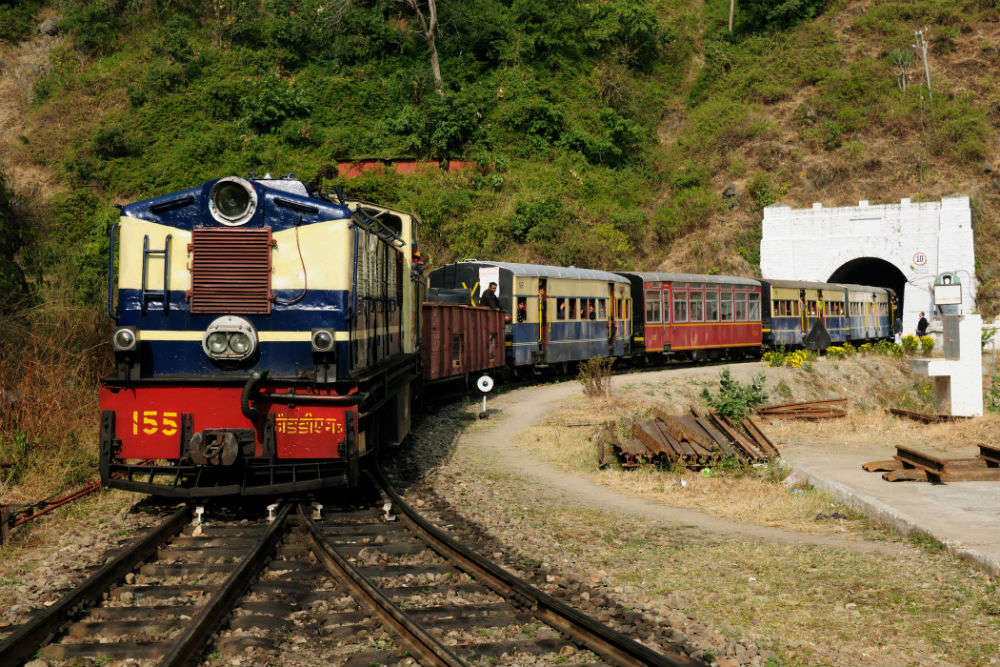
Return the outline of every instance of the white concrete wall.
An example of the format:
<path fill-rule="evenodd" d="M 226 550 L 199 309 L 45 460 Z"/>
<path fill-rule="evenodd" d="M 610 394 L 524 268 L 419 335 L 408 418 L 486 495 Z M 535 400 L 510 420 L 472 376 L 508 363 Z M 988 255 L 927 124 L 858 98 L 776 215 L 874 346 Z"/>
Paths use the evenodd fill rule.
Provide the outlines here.
<path fill-rule="evenodd" d="M 920 310 L 926 312 L 929 320 L 935 319 L 932 288 L 934 277 L 942 271 L 957 271 L 963 284 L 963 313 L 975 311 L 975 261 L 969 197 L 945 197 L 941 201 L 914 203 L 904 198 L 897 204 L 870 205 L 867 201 L 861 201 L 858 206 L 825 208 L 819 203 L 808 209 L 794 209 L 779 204 L 764 209 L 761 249 L 761 270 L 764 278 L 827 281 L 838 268 L 855 258 L 870 257 L 882 259 L 896 266 L 907 278 L 904 296 L 903 333 L 914 333 Z"/>

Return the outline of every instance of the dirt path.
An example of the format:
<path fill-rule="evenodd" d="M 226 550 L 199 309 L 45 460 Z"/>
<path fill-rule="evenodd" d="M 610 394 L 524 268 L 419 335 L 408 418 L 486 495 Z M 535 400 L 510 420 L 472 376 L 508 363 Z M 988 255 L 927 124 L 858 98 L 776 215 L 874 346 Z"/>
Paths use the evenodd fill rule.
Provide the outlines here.
<path fill-rule="evenodd" d="M 558 497 L 575 505 L 601 511 L 640 516 L 651 521 L 685 525 L 728 536 L 738 536 L 750 540 L 792 545 L 805 545 L 841 548 L 857 552 L 895 556 L 911 548 L 906 544 L 873 542 L 834 535 L 815 535 L 772 527 L 740 523 L 694 510 L 674 507 L 634 496 L 622 494 L 597 484 L 574 472 L 559 469 L 532 456 L 530 451 L 517 443 L 513 436 L 520 431 L 538 423 L 564 400 L 579 395 L 580 387 L 576 381 L 515 390 L 492 400 L 491 408 L 495 410 L 488 423 L 468 429 L 458 438 L 456 453 L 464 458 L 470 456 L 508 474 L 532 481 L 537 485 L 540 494 Z M 632 381 L 655 381 L 669 376 L 680 377 L 702 373 L 700 368 L 639 373 L 616 376 L 613 381 L 619 385 Z"/>

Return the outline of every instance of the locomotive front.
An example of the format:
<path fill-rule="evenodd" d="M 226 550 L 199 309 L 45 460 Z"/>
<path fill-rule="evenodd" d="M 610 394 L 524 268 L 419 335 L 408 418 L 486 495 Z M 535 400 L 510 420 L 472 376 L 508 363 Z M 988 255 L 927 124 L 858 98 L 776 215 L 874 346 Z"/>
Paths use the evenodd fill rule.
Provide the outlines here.
<path fill-rule="evenodd" d="M 277 495 L 357 483 L 360 462 L 382 442 L 399 442 L 409 430 L 410 385 L 417 377 L 417 308 L 419 294 L 413 216 L 372 205 L 338 201 L 311 192 L 298 180 L 226 177 L 188 190 L 123 206 L 120 219 L 112 228 L 109 273 L 109 310 L 117 325 L 112 338 L 117 370 L 101 384 L 100 474 L 106 486 L 169 496 Z"/>

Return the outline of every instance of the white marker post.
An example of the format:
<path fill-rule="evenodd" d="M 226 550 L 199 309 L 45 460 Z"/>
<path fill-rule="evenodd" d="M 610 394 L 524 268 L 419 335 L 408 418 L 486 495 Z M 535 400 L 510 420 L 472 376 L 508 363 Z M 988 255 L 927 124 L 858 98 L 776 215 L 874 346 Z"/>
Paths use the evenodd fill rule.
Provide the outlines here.
<path fill-rule="evenodd" d="M 484 419 L 488 417 L 486 406 L 486 394 L 490 392 L 494 385 L 493 379 L 487 375 L 483 375 L 478 379 L 476 387 L 483 393 L 483 400 L 482 409 L 478 416 L 480 419 Z"/>

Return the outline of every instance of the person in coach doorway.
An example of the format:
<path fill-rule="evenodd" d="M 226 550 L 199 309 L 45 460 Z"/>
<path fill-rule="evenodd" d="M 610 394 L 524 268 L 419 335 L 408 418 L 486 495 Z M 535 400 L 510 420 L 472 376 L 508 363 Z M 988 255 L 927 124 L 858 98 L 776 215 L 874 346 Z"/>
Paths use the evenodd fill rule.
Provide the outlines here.
<path fill-rule="evenodd" d="M 497 295 L 496 296 L 497 283 L 491 282 L 486 290 L 481 294 L 479 302 L 479 307 L 486 307 L 498 309 L 503 309 Z"/>

